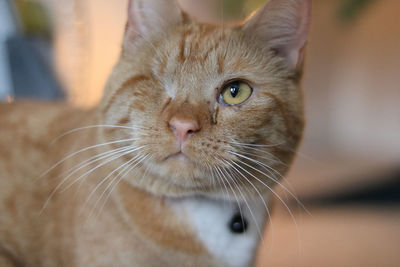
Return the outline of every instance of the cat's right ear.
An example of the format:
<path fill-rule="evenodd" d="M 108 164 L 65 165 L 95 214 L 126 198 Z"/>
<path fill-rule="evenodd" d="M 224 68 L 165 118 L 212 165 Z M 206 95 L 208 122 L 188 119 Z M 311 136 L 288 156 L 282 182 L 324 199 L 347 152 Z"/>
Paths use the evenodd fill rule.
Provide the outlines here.
<path fill-rule="evenodd" d="M 126 26 L 125 41 L 130 41 L 141 37 L 145 39 L 152 34 L 161 33 L 171 27 L 173 27 L 188 18 L 179 6 L 176 0 L 129 0 L 128 11 L 128 21 Z"/>

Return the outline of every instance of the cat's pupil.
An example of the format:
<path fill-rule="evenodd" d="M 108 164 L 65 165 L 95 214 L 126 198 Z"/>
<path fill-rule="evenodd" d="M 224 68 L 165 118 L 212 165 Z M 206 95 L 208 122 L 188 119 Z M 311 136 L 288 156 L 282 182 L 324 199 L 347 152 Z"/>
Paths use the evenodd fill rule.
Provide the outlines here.
<path fill-rule="evenodd" d="M 230 222 L 230 228 L 231 232 L 237 234 L 241 234 L 245 232 L 247 230 L 248 226 L 247 220 L 240 215 L 239 213 L 234 215 Z"/>
<path fill-rule="evenodd" d="M 239 83 L 234 83 L 232 85 L 231 83 L 230 89 L 231 95 L 234 99 L 237 96 L 240 90 L 240 86 Z"/>

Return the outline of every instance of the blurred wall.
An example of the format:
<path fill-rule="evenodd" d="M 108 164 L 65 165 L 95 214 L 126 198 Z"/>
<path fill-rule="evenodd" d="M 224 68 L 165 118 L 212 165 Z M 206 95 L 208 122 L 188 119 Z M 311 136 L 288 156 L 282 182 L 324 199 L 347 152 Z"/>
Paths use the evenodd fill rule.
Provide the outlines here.
<path fill-rule="evenodd" d="M 68 90 L 69 96 L 69 100 L 75 105 L 86 108 L 92 107 L 98 103 L 101 97 L 103 88 L 114 63 L 117 61 L 121 47 L 121 43 L 126 17 L 127 0 L 110 1 L 106 0 L 39 0 L 49 7 L 55 27 L 55 42 L 54 46 L 55 50 L 57 71 L 60 78 Z"/>
<path fill-rule="evenodd" d="M 0 3 L 0 100 L 9 98 L 12 93 L 10 89 L 12 88 L 12 82 L 10 76 L 10 68 L 8 63 L 8 59 L 6 43 L 7 39 L 15 33 L 17 32 L 16 26 L 14 24 L 14 19 L 11 13 L 10 14 L 11 7 L 6 1 L 2 0 Z"/>
<path fill-rule="evenodd" d="M 312 28 L 309 42 L 306 75 L 304 82 L 305 91 L 307 98 L 307 109 L 308 125 L 306 137 L 306 145 L 327 149 L 333 153 L 345 153 L 352 157 L 356 153 L 364 157 L 375 158 L 382 160 L 396 160 L 400 158 L 400 107 L 398 103 L 400 99 L 400 25 L 400 1 L 394 0 L 385 0 L 375 1 L 351 24 L 340 23 L 337 19 L 337 1 L 314 0 L 314 6 Z"/>

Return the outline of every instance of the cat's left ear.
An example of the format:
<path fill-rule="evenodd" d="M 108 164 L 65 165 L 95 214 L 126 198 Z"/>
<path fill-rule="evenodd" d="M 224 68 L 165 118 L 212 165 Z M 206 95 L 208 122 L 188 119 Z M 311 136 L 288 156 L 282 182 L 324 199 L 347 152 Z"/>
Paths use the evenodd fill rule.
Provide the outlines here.
<path fill-rule="evenodd" d="M 128 11 L 128 20 L 125 35 L 125 39 L 132 40 L 138 37 L 142 37 L 145 38 L 153 34 L 161 33 L 171 27 L 172 27 L 181 22 L 186 18 L 184 13 L 179 6 L 176 0 L 129 0 Z"/>
<path fill-rule="evenodd" d="M 311 7 L 311 0 L 269 0 L 265 6 L 259 10 L 245 22 L 244 27 L 245 33 L 260 40 L 265 45 L 267 49 L 273 50 L 277 52 L 279 56 L 285 58 L 289 68 L 296 70 L 302 67 L 304 55 L 304 49 L 306 44 L 310 21 Z"/>

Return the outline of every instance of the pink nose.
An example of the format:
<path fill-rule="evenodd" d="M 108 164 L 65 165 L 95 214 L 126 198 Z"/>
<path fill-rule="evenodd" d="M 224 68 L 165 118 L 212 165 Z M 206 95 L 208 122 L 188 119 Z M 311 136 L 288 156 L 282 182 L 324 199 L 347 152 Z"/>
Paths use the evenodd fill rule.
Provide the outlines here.
<path fill-rule="evenodd" d="M 170 120 L 169 125 L 171 129 L 174 133 L 179 143 L 180 144 L 184 143 L 190 135 L 194 133 L 199 131 L 199 127 L 197 122 L 193 120 L 184 120 L 174 117 Z"/>

